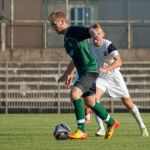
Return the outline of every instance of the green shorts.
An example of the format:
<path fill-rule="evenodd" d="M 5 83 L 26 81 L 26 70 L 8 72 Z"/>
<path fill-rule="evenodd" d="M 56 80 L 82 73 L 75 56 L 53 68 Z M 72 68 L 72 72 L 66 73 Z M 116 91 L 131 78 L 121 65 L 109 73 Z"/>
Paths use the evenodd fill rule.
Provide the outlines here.
<path fill-rule="evenodd" d="M 75 82 L 74 86 L 75 86 L 81 89 L 82 93 L 83 93 L 82 97 L 86 97 L 92 95 L 94 95 L 96 92 L 96 84 L 95 82 L 97 78 L 99 75 L 99 73 L 95 72 L 89 72 L 87 73 L 86 73 L 80 76 L 79 79 Z"/>

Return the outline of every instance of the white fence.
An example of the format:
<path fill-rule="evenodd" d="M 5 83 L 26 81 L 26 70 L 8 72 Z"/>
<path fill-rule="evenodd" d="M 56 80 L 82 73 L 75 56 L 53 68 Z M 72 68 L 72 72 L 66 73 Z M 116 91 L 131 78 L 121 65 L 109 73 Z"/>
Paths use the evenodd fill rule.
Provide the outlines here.
<path fill-rule="evenodd" d="M 0 62 L 0 112 L 10 113 L 13 112 L 57 112 L 59 113 L 64 112 L 68 112 L 73 111 L 73 106 L 69 98 L 69 91 L 63 83 L 59 84 L 58 85 L 57 81 L 59 77 L 65 69 L 68 63 L 69 62 Z M 150 62 L 125 62 L 121 70 L 122 73 L 129 89 L 130 94 L 134 101 L 138 106 L 140 110 L 145 111 L 150 111 Z M 119 99 L 112 99 L 106 94 L 102 97 L 102 102 L 106 107 L 106 108 L 113 112 L 116 111 L 126 110 Z"/>

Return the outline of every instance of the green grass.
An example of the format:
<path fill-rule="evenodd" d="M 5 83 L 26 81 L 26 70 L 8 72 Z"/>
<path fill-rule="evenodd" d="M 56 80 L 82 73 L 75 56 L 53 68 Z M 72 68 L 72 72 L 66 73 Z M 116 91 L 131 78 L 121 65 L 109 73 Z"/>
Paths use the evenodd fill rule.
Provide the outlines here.
<path fill-rule="evenodd" d="M 61 123 L 65 123 L 69 125 L 73 132 L 76 128 L 76 126 L 74 114 L 59 114 L 61 115 L 55 114 L 18 114 L 0 115 L 0 150 L 149 150 L 150 146 L 150 137 L 146 138 L 142 138 L 138 126 L 135 121 L 131 114 L 127 113 L 115 113 L 111 114 L 114 118 L 120 120 L 121 124 L 120 128 L 117 129 L 112 139 L 106 140 L 101 137 L 95 137 L 94 134 L 97 129 L 97 125 L 94 116 L 92 116 L 92 122 L 89 124 L 87 124 L 88 139 L 84 140 L 72 140 L 58 141 L 54 139 L 52 134 L 54 126 Z M 143 113 L 142 116 L 146 124 L 150 133 L 150 113 Z"/>

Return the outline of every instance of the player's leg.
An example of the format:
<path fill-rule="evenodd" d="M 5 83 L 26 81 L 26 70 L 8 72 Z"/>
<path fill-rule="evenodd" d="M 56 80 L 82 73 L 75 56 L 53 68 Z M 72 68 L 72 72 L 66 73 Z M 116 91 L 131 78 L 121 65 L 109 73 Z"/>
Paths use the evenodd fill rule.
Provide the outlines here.
<path fill-rule="evenodd" d="M 78 128 L 74 133 L 68 134 L 68 138 L 77 139 L 83 139 L 87 138 L 87 134 L 85 132 L 85 107 L 84 102 L 81 97 L 82 93 L 82 91 L 77 87 L 73 87 L 71 90 L 71 99 L 74 105 L 74 110 L 76 118 Z"/>
<path fill-rule="evenodd" d="M 95 115 L 96 120 L 99 128 L 98 129 L 98 130 L 95 135 L 98 136 L 105 136 L 105 130 L 102 119 L 99 117 L 94 113 Z M 103 93 L 104 93 L 103 90 L 99 89 L 101 88 L 96 88 L 96 100 L 98 103 L 100 99 Z"/>
<path fill-rule="evenodd" d="M 102 103 L 98 102 L 95 102 L 95 96 L 93 95 L 91 96 L 86 97 L 85 101 L 86 105 L 92 109 L 96 115 L 102 119 L 107 125 L 108 129 L 105 136 L 106 139 L 111 138 L 115 129 L 119 126 L 119 122 L 114 120 L 108 113 L 106 109 L 105 108 Z"/>
<path fill-rule="evenodd" d="M 100 103 L 94 102 L 96 101 L 95 97 L 96 89 L 95 81 L 98 75 L 98 73 L 87 73 L 80 77 L 80 79 L 76 82 L 74 86 L 78 88 L 76 88 L 76 91 L 74 87 L 72 91 L 71 89 L 71 98 L 73 101 L 74 106 L 75 108 L 75 112 L 77 120 L 78 125 L 78 129 L 75 133 L 69 134 L 69 136 L 67 137 L 75 139 L 81 138 L 83 139 L 87 137 L 87 135 L 85 132 L 85 107 L 83 111 L 83 103 L 84 102 L 80 102 L 83 100 L 79 97 L 82 95 L 83 99 L 84 97 L 85 103 L 90 108 L 104 121 L 105 121 L 108 127 L 105 138 L 111 138 L 112 134 L 113 136 L 114 129 L 118 127 L 119 126 L 119 122 L 116 121 L 111 117 L 110 116 L 103 105 Z M 79 89 L 78 93 L 77 90 L 77 89 Z M 84 93 L 82 94 L 80 93 Z M 80 106 L 81 104 L 82 106 Z M 83 113 L 84 111 L 84 115 Z"/>
<path fill-rule="evenodd" d="M 144 137 L 148 137 L 149 135 L 145 125 L 143 121 L 137 106 L 134 104 L 130 97 L 126 97 L 128 98 L 122 98 L 122 101 L 125 106 L 129 109 L 136 120 L 141 130 L 143 138 Z"/>
<path fill-rule="evenodd" d="M 93 112 L 90 108 L 86 107 L 85 111 L 86 115 L 85 120 L 86 123 L 90 123 L 91 119 L 91 115 Z"/>
<path fill-rule="evenodd" d="M 105 136 L 105 130 L 102 119 L 95 114 L 94 113 L 97 123 L 98 123 L 98 127 L 99 127 L 97 132 L 94 134 L 97 136 Z"/>
<path fill-rule="evenodd" d="M 112 75 L 114 76 L 109 77 L 109 83 L 112 83 L 107 86 L 107 90 L 110 96 L 114 98 L 120 97 L 121 98 L 123 103 L 131 112 L 139 125 L 140 128 L 142 132 L 142 135 L 145 137 L 149 136 L 148 135 L 147 128 L 146 130 L 145 124 L 144 124 L 138 109 L 137 107 L 132 101 L 129 94 L 127 87 L 123 78 L 120 72 L 117 72 L 119 73 Z"/>
<path fill-rule="evenodd" d="M 81 97 L 82 95 L 82 98 L 86 97 L 92 93 L 88 92 L 87 92 L 91 87 L 94 82 L 95 84 L 95 81 L 98 75 L 98 73 L 86 73 L 88 74 L 84 74 L 79 77 L 79 80 L 76 81 L 73 88 L 72 87 L 71 94 L 71 98 L 73 102 L 75 110 L 76 120 L 77 120 L 78 128 L 76 132 L 75 130 L 75 132 L 68 135 L 69 138 L 76 139 L 84 139 L 88 136 L 87 135 L 85 132 L 85 108 L 84 101 L 82 101 Z"/>

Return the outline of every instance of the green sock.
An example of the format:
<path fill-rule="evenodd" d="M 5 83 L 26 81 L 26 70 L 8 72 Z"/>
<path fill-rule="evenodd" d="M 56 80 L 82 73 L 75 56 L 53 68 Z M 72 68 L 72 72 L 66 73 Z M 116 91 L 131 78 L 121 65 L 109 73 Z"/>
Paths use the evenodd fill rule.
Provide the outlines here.
<path fill-rule="evenodd" d="M 105 108 L 102 103 L 98 102 L 97 101 L 93 109 L 92 107 L 92 109 L 96 114 L 98 116 L 105 122 L 106 122 L 106 123 L 108 127 L 114 124 L 114 122 L 115 122 L 113 118 L 111 117 L 110 116 Z"/>
<path fill-rule="evenodd" d="M 85 108 L 83 100 L 81 98 L 73 101 L 75 113 L 78 126 L 79 129 L 83 131 L 85 131 Z"/>

